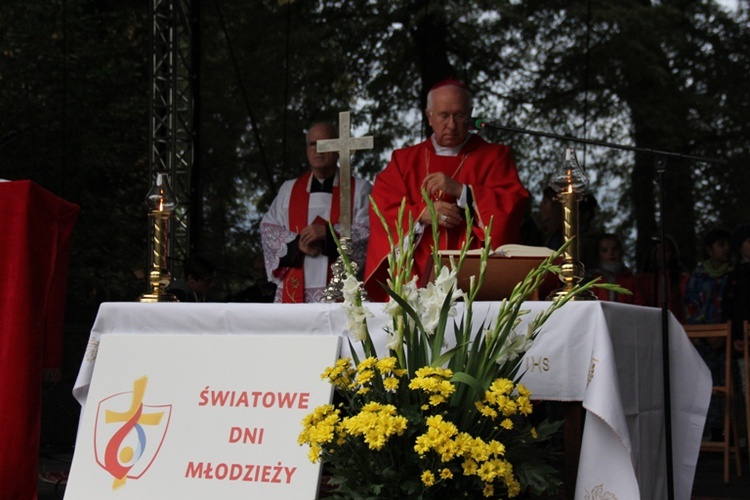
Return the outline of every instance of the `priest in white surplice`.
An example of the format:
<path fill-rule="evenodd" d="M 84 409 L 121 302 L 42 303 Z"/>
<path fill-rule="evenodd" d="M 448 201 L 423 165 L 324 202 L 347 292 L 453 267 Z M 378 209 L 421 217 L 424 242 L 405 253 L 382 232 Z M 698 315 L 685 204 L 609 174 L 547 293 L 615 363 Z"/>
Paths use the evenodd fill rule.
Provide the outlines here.
<path fill-rule="evenodd" d="M 296 180 L 288 180 L 281 187 L 279 193 L 261 222 L 261 233 L 266 269 L 269 279 L 277 285 L 275 301 L 288 303 L 317 302 L 322 298 L 330 277 L 330 265 L 336 261 L 338 253 L 327 222 L 332 222 L 337 233 L 340 208 L 338 153 L 318 153 L 316 141 L 338 138 L 338 131 L 332 124 L 318 123 L 311 127 L 306 137 L 307 155 L 311 170 Z M 362 178 L 351 178 L 351 222 L 352 257 L 363 270 L 369 231 L 368 207 L 371 184 Z"/>

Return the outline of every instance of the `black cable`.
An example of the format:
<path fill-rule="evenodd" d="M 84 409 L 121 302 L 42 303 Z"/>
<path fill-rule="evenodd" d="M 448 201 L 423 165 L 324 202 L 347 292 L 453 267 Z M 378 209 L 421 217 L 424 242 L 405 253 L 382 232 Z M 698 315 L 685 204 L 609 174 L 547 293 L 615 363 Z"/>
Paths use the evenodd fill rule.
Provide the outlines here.
<path fill-rule="evenodd" d="M 585 140 L 587 137 L 588 110 L 589 96 L 590 66 L 590 41 L 591 19 L 591 0 L 587 0 L 585 44 L 585 69 L 584 84 L 583 135 Z M 586 153 L 587 151 L 586 144 L 583 144 L 583 165 L 585 170 L 586 162 Z"/>
<path fill-rule="evenodd" d="M 256 119 L 249 101 L 247 93 L 237 61 L 221 8 L 219 4 L 220 0 L 214 0 L 223 33 L 227 42 L 230 58 L 237 76 L 241 93 L 251 124 L 258 147 L 262 163 L 269 187 L 275 196 L 277 193 L 277 189 L 267 159 L 258 127 Z"/>
<path fill-rule="evenodd" d="M 284 62 L 284 104 L 282 116 L 282 144 L 283 160 L 282 164 L 285 168 L 287 164 L 287 138 L 288 116 L 289 92 L 290 56 L 291 20 L 291 6 L 293 2 L 287 2 L 286 31 L 285 57 Z"/>

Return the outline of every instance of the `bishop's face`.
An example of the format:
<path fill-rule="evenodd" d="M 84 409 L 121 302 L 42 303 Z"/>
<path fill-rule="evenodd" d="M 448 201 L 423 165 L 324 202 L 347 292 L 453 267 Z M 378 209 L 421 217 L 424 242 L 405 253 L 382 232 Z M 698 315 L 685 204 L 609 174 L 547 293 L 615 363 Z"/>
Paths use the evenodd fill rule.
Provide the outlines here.
<path fill-rule="evenodd" d="M 306 149 L 307 157 L 312 172 L 315 177 L 322 180 L 329 177 L 334 174 L 337 168 L 338 154 L 334 152 L 328 153 L 319 153 L 317 150 L 317 141 L 322 140 L 336 138 L 336 130 L 324 124 L 317 124 L 311 128 L 307 135 L 307 145 Z"/>
<path fill-rule="evenodd" d="M 430 126 L 433 130 L 437 144 L 444 147 L 455 147 L 463 143 L 469 133 L 469 119 L 471 111 L 465 91 L 457 86 L 449 85 L 432 90 L 426 113 Z"/>

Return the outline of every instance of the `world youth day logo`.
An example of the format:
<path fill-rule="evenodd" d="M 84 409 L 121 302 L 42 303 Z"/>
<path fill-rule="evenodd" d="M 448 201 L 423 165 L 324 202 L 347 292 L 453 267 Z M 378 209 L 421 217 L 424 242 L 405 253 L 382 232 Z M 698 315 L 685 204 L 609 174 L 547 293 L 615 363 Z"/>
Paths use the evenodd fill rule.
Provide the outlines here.
<path fill-rule="evenodd" d="M 98 405 L 94 432 L 94 448 L 96 463 L 114 477 L 113 491 L 125 485 L 127 479 L 137 479 L 144 475 L 154 461 L 164 441 L 170 420 L 172 405 L 145 405 L 144 400 L 148 378 L 144 376 L 134 381 L 133 391 L 116 394 L 103 399 Z"/>

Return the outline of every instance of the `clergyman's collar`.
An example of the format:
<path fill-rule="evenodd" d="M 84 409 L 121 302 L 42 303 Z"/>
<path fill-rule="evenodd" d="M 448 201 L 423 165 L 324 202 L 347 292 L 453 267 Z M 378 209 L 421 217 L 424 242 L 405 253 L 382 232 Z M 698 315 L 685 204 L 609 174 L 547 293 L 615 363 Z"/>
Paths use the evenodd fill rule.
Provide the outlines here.
<path fill-rule="evenodd" d="M 436 155 L 441 156 L 457 156 L 470 139 L 472 134 L 470 132 L 465 139 L 460 145 L 453 147 L 447 147 L 441 146 L 436 142 L 434 132 L 431 138 L 432 144 L 434 148 Z"/>

